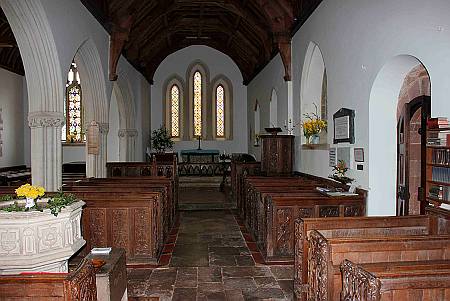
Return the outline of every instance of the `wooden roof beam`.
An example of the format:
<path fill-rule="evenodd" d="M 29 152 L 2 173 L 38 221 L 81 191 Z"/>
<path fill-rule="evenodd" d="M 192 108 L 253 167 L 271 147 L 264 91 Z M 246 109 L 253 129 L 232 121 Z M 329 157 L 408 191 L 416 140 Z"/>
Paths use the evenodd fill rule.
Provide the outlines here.
<path fill-rule="evenodd" d="M 128 15 L 120 20 L 118 23 L 113 26 L 110 39 L 110 44 L 109 67 L 109 80 L 113 81 L 117 80 L 117 64 L 126 41 L 128 41 L 129 36 L 131 28 L 133 21 L 132 15 Z"/>

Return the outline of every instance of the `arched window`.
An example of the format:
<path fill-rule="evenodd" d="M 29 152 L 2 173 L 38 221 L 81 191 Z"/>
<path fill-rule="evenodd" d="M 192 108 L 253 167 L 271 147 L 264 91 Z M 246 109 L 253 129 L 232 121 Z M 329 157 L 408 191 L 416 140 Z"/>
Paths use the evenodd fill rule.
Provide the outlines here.
<path fill-rule="evenodd" d="M 233 89 L 231 81 L 224 75 L 220 74 L 212 80 L 211 91 L 211 97 L 212 101 L 211 105 L 212 121 L 211 119 L 212 124 L 211 131 L 213 139 L 226 140 L 231 140 L 232 136 L 233 126 L 232 128 L 233 120 L 232 116 L 233 108 L 232 104 L 233 102 Z"/>
<path fill-rule="evenodd" d="M 193 76 L 193 118 L 194 136 L 201 136 L 202 132 L 202 75 L 200 71 L 196 71 Z"/>
<path fill-rule="evenodd" d="M 185 85 L 183 79 L 175 75 L 171 77 L 164 83 L 163 88 L 162 95 L 164 95 L 162 104 L 164 113 L 163 118 L 163 123 L 168 132 L 174 140 L 182 140 L 184 133 L 184 127 L 185 127 L 183 114 L 184 106 L 184 87 Z"/>
<path fill-rule="evenodd" d="M 66 119 L 66 123 L 62 129 L 62 140 L 69 143 L 77 143 L 85 141 L 85 136 L 83 132 L 83 119 L 82 96 L 82 92 L 80 82 L 80 78 L 78 70 L 75 62 L 72 62 L 68 75 L 66 87 L 66 97 L 64 110 L 64 114 Z"/>
<path fill-rule="evenodd" d="M 216 94 L 215 110 L 216 108 L 216 136 L 221 138 L 225 137 L 225 97 L 226 99 L 224 87 L 222 85 L 218 85 L 220 86 L 217 86 L 215 96 Z"/>
<path fill-rule="evenodd" d="M 170 95 L 170 128 L 170 132 L 172 137 L 180 138 L 180 135 L 180 92 L 179 87 L 175 84 L 171 86 Z"/>

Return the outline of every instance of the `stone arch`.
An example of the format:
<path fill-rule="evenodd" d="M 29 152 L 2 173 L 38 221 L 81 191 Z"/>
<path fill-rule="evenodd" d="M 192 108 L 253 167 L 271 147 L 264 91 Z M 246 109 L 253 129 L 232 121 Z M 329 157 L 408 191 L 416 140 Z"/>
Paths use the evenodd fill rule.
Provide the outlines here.
<path fill-rule="evenodd" d="M 0 0 L 0 4 L 7 18 L 18 44 L 25 70 L 29 100 L 29 110 L 28 119 L 31 130 L 31 164 L 33 184 L 43 186 L 49 191 L 55 191 L 61 187 L 62 181 L 62 146 L 60 142 L 61 130 L 64 120 L 63 112 L 64 86 L 59 57 L 51 28 L 40 0 L 17 1 L 13 0 Z"/>
<path fill-rule="evenodd" d="M 135 121 L 136 119 L 134 102 L 127 78 L 125 74 L 119 72 L 118 80 L 113 85 L 113 92 L 117 102 L 119 114 L 119 129 L 117 133 L 119 140 L 119 157 L 120 161 L 135 161 L 136 143 L 136 138 L 138 133 L 136 129 Z"/>
<path fill-rule="evenodd" d="M 185 90 L 185 81 L 181 77 L 176 74 L 172 74 L 164 83 L 162 93 L 163 97 L 162 101 L 163 123 L 166 129 L 170 130 L 171 128 L 170 103 L 170 97 L 171 89 L 174 84 L 178 86 L 179 92 L 180 107 L 179 110 L 179 138 L 173 138 L 176 140 L 183 140 L 186 136 L 185 129 L 189 129 L 188 118 L 185 118 L 186 95 Z"/>
<path fill-rule="evenodd" d="M 74 55 L 74 60 L 79 70 L 83 94 L 83 102 L 85 106 L 85 126 L 87 129 L 91 126 L 99 126 L 99 149 L 98 154 L 89 154 L 88 150 L 89 140 L 89 135 L 87 135 L 86 152 L 86 173 L 87 177 L 106 177 L 107 147 L 107 136 L 109 129 L 108 120 L 109 122 L 109 107 L 106 89 L 105 74 L 101 62 L 98 50 L 90 38 L 83 42 Z"/>
<path fill-rule="evenodd" d="M 233 140 L 233 86 L 229 78 L 222 74 L 215 77 L 211 82 L 211 111 L 212 120 L 211 125 L 213 139 L 218 139 Z M 219 85 L 223 85 L 225 92 L 225 138 L 217 138 L 216 135 L 216 99 L 216 90 Z"/>
<path fill-rule="evenodd" d="M 209 89 L 210 78 L 210 74 L 209 69 L 205 63 L 200 60 L 194 60 L 188 67 L 186 73 L 187 92 L 187 96 L 184 101 L 186 110 L 185 108 L 184 116 L 187 116 L 189 126 L 185 132 L 185 140 L 190 140 L 194 139 L 193 116 L 193 76 L 196 71 L 200 71 L 202 75 L 202 136 L 207 138 L 205 140 L 212 139 L 212 130 L 206 125 L 211 124 L 212 120 L 212 116 L 207 113 L 211 111 L 211 103 L 206 100 L 210 94 Z"/>
<path fill-rule="evenodd" d="M 277 93 L 275 88 L 274 87 L 271 91 L 271 95 L 269 105 L 269 127 L 277 127 L 278 125 L 278 98 Z"/>
<path fill-rule="evenodd" d="M 368 215 L 396 215 L 396 201 L 397 143 L 397 109 L 399 102 L 399 97 L 404 81 L 410 71 L 419 64 L 422 64 L 419 59 L 411 55 L 399 55 L 389 60 L 381 69 L 375 79 L 370 93 L 369 106 L 369 189 L 370 189 L 367 206 Z"/>

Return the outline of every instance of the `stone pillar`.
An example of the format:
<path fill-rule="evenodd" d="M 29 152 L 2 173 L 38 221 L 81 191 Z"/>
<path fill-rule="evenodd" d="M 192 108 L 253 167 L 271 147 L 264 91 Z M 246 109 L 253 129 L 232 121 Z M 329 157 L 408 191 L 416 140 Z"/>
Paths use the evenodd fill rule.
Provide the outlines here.
<path fill-rule="evenodd" d="M 139 132 L 135 129 L 121 129 L 118 131 L 119 141 L 119 157 L 120 161 L 122 161 L 131 162 L 135 160 L 136 142 L 136 138 Z"/>
<path fill-rule="evenodd" d="M 87 164 L 86 169 L 87 177 L 105 178 L 107 175 L 106 169 L 107 155 L 107 137 L 109 130 L 109 123 L 98 123 L 99 131 L 99 147 L 98 154 L 87 154 Z"/>
<path fill-rule="evenodd" d="M 62 155 L 61 130 L 64 123 L 64 117 L 62 113 L 58 112 L 30 112 L 28 118 L 29 125 L 31 129 L 31 168 L 33 185 L 43 186 L 48 191 L 57 191 L 62 186 Z"/>

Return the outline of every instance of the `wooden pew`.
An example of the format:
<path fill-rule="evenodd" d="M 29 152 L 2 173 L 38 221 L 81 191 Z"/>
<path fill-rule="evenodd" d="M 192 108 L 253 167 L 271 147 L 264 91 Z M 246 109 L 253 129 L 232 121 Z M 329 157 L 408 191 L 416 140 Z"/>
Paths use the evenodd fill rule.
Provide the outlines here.
<path fill-rule="evenodd" d="M 88 253 L 93 247 L 113 247 L 122 248 L 126 250 L 127 265 L 139 265 L 156 264 L 164 243 L 164 233 L 162 225 L 164 224 L 160 199 L 160 193 L 152 192 L 121 192 L 87 191 L 85 192 L 77 191 L 72 192 L 85 202 L 86 206 L 83 211 L 82 220 L 82 225 L 83 237 L 86 241 L 86 245 L 84 249 L 84 254 Z"/>
<path fill-rule="evenodd" d="M 370 237 L 366 234 L 364 238 L 325 238 L 318 230 L 312 230 L 308 236 L 309 243 L 308 258 L 308 300 L 339 300 L 339 296 L 342 289 L 342 283 L 341 276 L 339 272 L 341 262 L 345 259 L 350 260 L 358 264 L 363 263 L 389 262 L 408 261 L 431 260 L 450 260 L 450 236 L 406 236 Z"/>
<path fill-rule="evenodd" d="M 113 194 L 120 193 L 138 194 L 141 193 L 159 193 L 159 200 L 158 207 L 160 211 L 161 219 L 161 229 L 164 241 L 167 237 L 174 220 L 173 204 L 167 192 L 167 186 L 159 184 L 153 184 L 150 188 L 148 183 L 143 184 L 109 183 L 103 183 L 105 184 L 95 183 L 97 184 L 82 186 L 67 186 L 64 191 L 67 192 L 73 193 L 82 199 L 84 197 L 89 197 L 89 193 L 102 192 Z"/>
<path fill-rule="evenodd" d="M 97 301 L 96 278 L 94 268 L 90 260 L 83 260 L 77 268 L 69 274 L 65 273 L 23 273 L 19 275 L 0 276 L 0 300 L 43 301 L 49 300 L 74 301 Z"/>
<path fill-rule="evenodd" d="M 261 171 L 261 162 L 240 162 L 232 159 L 231 166 L 231 184 L 232 196 L 236 203 L 238 211 L 241 216 L 243 215 L 243 209 L 242 207 L 243 203 L 242 198 L 243 200 L 243 186 L 245 177 L 253 175 L 258 175 Z"/>
<path fill-rule="evenodd" d="M 172 154 L 172 161 L 158 161 L 157 157 L 153 156 L 150 162 L 109 162 L 106 164 L 107 168 L 107 179 L 116 178 L 129 178 L 138 179 L 144 177 L 164 177 L 172 180 L 173 192 L 175 207 L 176 209 L 178 206 L 178 195 L 179 193 L 178 188 L 179 184 L 177 158 L 176 154 Z"/>
<path fill-rule="evenodd" d="M 365 199 L 363 196 L 349 197 L 333 197 L 325 196 L 315 191 L 310 191 L 296 194 L 284 193 L 277 194 L 272 193 L 265 197 L 264 213 L 261 215 L 265 218 L 259 224 L 264 226 L 260 230 L 261 238 L 258 242 L 259 247 L 266 261 L 291 262 L 294 260 L 295 248 L 295 221 L 297 218 L 316 217 L 326 218 L 333 217 L 340 217 L 365 216 Z"/>
<path fill-rule="evenodd" d="M 342 284 L 341 300 L 346 301 L 384 301 L 407 300 L 421 300 L 425 301 L 438 300 L 450 300 L 450 261 L 412 261 L 394 263 L 390 262 L 373 263 L 357 265 L 347 259 L 341 264 Z"/>
<path fill-rule="evenodd" d="M 13 166 L 0 168 L 0 186 L 3 186 L 20 185 L 31 181 L 31 169 L 26 167 L 25 165 L 16 165 L 18 166 Z"/>
<path fill-rule="evenodd" d="M 360 217 L 338 218 L 331 217 L 325 218 L 298 218 L 295 222 L 295 250 L 294 273 L 294 293 L 297 299 L 306 299 L 308 267 L 308 243 L 307 238 L 310 231 L 314 230 L 318 230 L 326 237 L 361 237 L 378 236 L 433 235 L 437 234 L 437 222 L 438 216 L 428 216 L 388 217 Z"/>
<path fill-rule="evenodd" d="M 132 189 L 132 187 L 136 187 L 134 191 L 143 191 L 148 189 L 162 193 L 162 197 L 161 199 L 164 206 L 163 209 L 169 213 L 168 227 L 170 228 L 175 216 L 176 206 L 176 202 L 174 195 L 173 181 L 170 180 L 163 177 L 142 177 L 134 178 L 125 177 L 121 178 L 113 178 L 99 179 L 93 178 L 77 181 L 71 185 L 63 185 L 63 191 L 83 190 L 85 191 L 91 189 L 88 187 L 119 187 L 126 190 Z"/>

